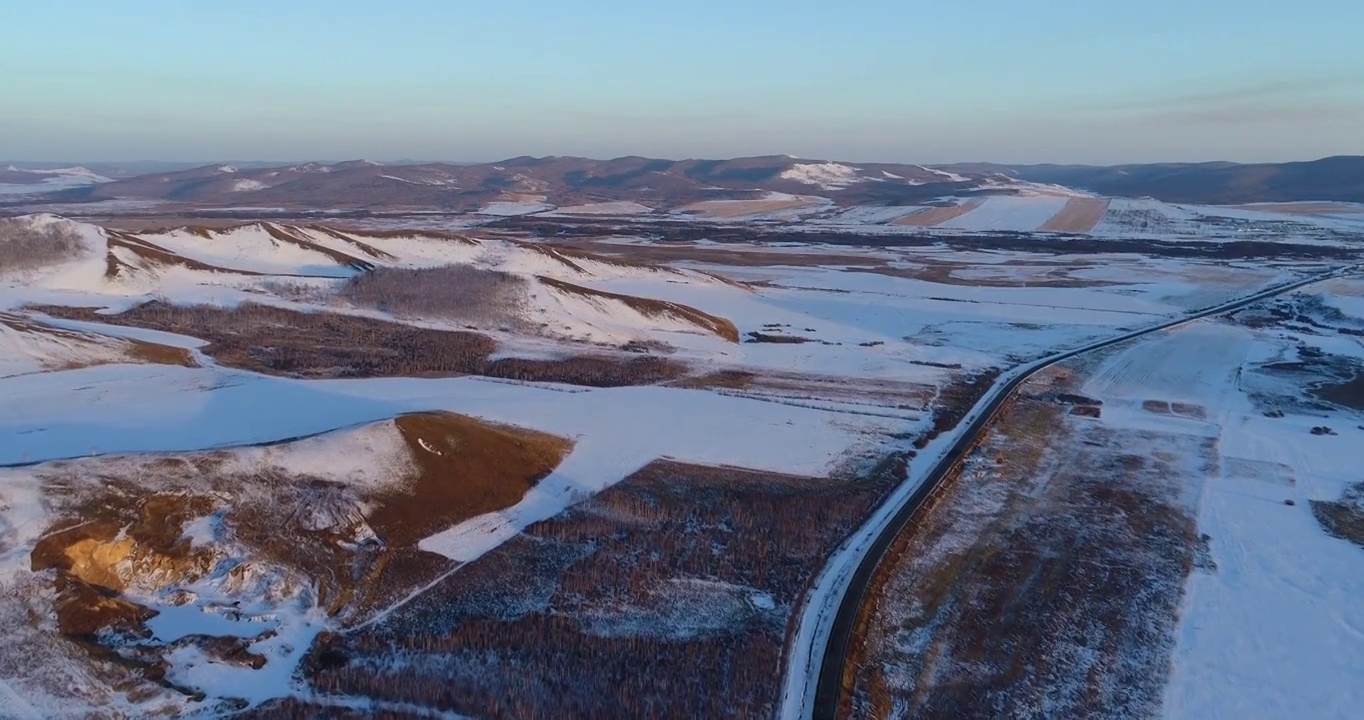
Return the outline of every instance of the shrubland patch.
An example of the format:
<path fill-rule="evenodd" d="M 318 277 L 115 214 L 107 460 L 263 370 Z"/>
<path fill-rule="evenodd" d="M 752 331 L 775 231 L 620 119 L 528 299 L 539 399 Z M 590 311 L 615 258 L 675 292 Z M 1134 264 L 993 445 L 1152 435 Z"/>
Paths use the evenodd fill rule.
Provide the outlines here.
<path fill-rule="evenodd" d="M 689 371 L 683 363 L 657 356 L 633 354 L 576 356 L 553 360 L 492 357 L 498 343 L 476 332 L 429 329 L 381 319 L 326 312 L 305 312 L 251 303 L 230 307 L 201 305 L 183 306 L 156 300 L 117 314 L 99 314 L 92 309 L 44 305 L 33 308 L 56 317 L 158 330 L 201 338 L 209 342 L 201 351 L 226 366 L 273 375 L 298 378 L 439 377 L 475 375 L 533 382 L 552 382 L 599 387 L 612 387 L 653 384 L 682 377 Z"/>
<path fill-rule="evenodd" d="M 467 263 L 431 268 L 414 269 L 383 267 L 354 276 L 341 287 L 337 297 L 356 306 L 373 309 L 397 316 L 436 318 L 492 326 L 522 324 L 521 314 L 528 303 L 529 286 L 524 278 L 508 273 L 478 268 Z"/>
<path fill-rule="evenodd" d="M 80 235 L 70 224 L 61 222 L 38 223 L 26 218 L 0 218 L 0 272 L 29 270 L 76 258 L 81 254 L 84 248 Z"/>
<path fill-rule="evenodd" d="M 380 622 L 355 631 L 321 638 L 311 653 L 306 674 L 315 692 L 343 694 L 389 705 L 412 705 L 491 718 L 668 717 L 771 717 L 778 703 L 782 657 L 794 609 L 825 560 L 904 473 L 903 461 L 891 460 L 861 481 L 811 478 L 660 460 L 554 518 L 531 525 L 523 533 L 467 565 Z"/>
<path fill-rule="evenodd" d="M 1311 501 L 1312 512 L 1323 529 L 1332 536 L 1352 542 L 1364 549 L 1364 482 L 1347 488 L 1340 499 L 1336 501 Z"/>
<path fill-rule="evenodd" d="M 869 586 L 845 669 L 839 717 L 1007 717 L 1041 714 L 1061 716 L 1146 717 L 1158 710 L 1184 584 L 1200 546 L 1190 505 L 1201 477 L 1218 471 L 1215 441 L 1189 436 L 1114 429 L 1071 415 L 1054 399 L 1079 387 L 1066 368 L 1057 368 L 1030 381 L 1002 411 L 991 432 L 897 538 Z M 1151 448 L 1138 456 L 1132 447 Z"/>

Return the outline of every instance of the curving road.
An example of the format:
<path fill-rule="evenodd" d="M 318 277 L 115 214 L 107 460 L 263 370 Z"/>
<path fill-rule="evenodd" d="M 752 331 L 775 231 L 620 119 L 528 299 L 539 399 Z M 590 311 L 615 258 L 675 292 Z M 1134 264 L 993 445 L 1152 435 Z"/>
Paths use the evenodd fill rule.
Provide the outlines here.
<path fill-rule="evenodd" d="M 1043 358 L 1001 374 L 999 382 L 980 399 L 956 430 L 957 439 L 938 456 L 936 463 L 917 485 L 909 480 L 900 486 L 864 526 L 848 539 L 821 572 L 805 604 L 788 653 L 778 717 L 784 720 L 831 720 L 837 717 L 846 657 L 852 640 L 852 629 L 871 578 L 895 537 L 907 526 L 919 508 L 968 453 L 1013 390 L 1042 369 L 1080 355 L 1208 317 L 1224 314 L 1323 280 L 1357 271 L 1359 266 L 1347 266 L 1282 285 L 1175 319 Z"/>

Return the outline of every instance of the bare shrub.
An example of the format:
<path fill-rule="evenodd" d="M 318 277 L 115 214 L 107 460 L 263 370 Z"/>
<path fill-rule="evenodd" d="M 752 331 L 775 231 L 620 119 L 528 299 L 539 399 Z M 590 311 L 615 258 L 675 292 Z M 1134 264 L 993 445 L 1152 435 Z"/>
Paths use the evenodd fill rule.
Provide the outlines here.
<path fill-rule="evenodd" d="M 157 299 L 115 315 L 99 315 L 85 308 L 45 307 L 41 309 L 52 316 L 165 331 L 208 340 L 203 352 L 225 366 L 282 376 L 306 378 L 345 378 L 395 376 L 443 376 L 467 374 L 481 367 L 496 348 L 494 340 L 475 333 L 426 329 L 376 319 L 322 312 L 312 313 L 249 303 L 230 308 L 203 305 L 179 306 Z"/>
<path fill-rule="evenodd" d="M 58 306 L 36 306 L 32 308 L 55 317 L 158 330 L 201 338 L 209 343 L 202 351 L 225 366 L 280 376 L 303 378 L 358 378 L 362 377 L 479 375 L 514 380 L 608 387 L 656 384 L 681 378 L 689 371 L 685 364 L 652 355 L 590 355 L 551 360 L 512 358 L 491 359 L 497 345 L 493 339 L 479 333 L 421 328 L 387 320 L 328 312 L 309 312 L 249 303 L 230 308 L 203 305 L 178 306 L 159 299 L 111 316 L 96 313 L 93 309 Z"/>
<path fill-rule="evenodd" d="M 648 385 L 679 379 L 687 373 L 687 367 L 674 361 L 656 356 L 641 356 L 623 360 L 606 357 L 581 356 L 556 360 L 545 360 L 518 358 L 504 358 L 492 361 L 481 368 L 479 374 L 512 380 L 553 382 L 594 387 L 614 387 Z"/>
<path fill-rule="evenodd" d="M 518 310 L 524 307 L 528 292 L 527 282 L 522 278 L 508 273 L 481 269 L 465 263 L 432 268 L 415 269 L 383 267 L 355 276 L 342 287 L 340 297 L 358 306 L 371 308 L 401 316 L 437 317 L 473 323 L 506 324 L 516 319 Z"/>
<path fill-rule="evenodd" d="M 333 298 L 334 292 L 331 287 L 323 287 L 300 282 L 285 280 L 270 280 L 261 282 L 258 286 L 261 290 L 280 298 L 294 302 L 320 304 L 325 304 Z"/>
<path fill-rule="evenodd" d="M 860 483 L 658 460 L 605 491 L 548 520 L 542 521 L 440 582 L 381 621 L 350 632 L 319 637 L 301 671 L 318 695 L 341 694 L 380 706 L 417 707 L 497 718 L 772 718 L 779 702 L 783 652 L 799 601 L 825 561 L 904 474 L 903 463 L 888 462 Z"/>
<path fill-rule="evenodd" d="M 0 218 L 0 271 L 31 269 L 77 256 L 83 248 L 79 234 L 66 223 L 51 223 L 39 225 L 30 220 L 19 218 Z"/>

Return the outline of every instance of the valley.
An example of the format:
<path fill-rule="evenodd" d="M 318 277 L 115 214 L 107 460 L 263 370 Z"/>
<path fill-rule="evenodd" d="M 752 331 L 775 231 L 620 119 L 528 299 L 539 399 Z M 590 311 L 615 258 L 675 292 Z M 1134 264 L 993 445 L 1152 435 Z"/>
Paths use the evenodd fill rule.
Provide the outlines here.
<path fill-rule="evenodd" d="M 17 717 L 182 715 L 265 717 L 374 712 L 394 717 L 807 716 L 831 618 L 875 529 L 938 468 L 994 391 L 1035 362 L 1291 284 L 1313 283 L 1233 314 L 1241 339 L 1189 368 L 1233 362 L 1262 337 L 1322 349 L 1292 367 L 1257 356 L 1257 372 L 1301 378 L 1298 404 L 1265 400 L 1287 413 L 1355 412 L 1351 356 L 1359 326 L 1348 273 L 1364 245 L 1346 216 L 1213 209 L 1043 193 L 971 198 L 919 224 L 905 222 L 937 210 L 831 210 L 816 200 L 720 200 L 663 218 L 642 217 L 648 198 L 511 212 L 413 215 L 137 211 L 16 215 L 0 231 L 0 463 L 0 606 L 25 653 L 0 657 L 0 696 Z M 1206 382 L 1201 374 L 1159 385 L 1159 351 L 1105 371 L 1073 359 L 1026 382 L 926 511 L 887 547 L 849 652 L 845 711 L 891 717 L 904 707 L 963 709 L 957 697 L 916 680 L 905 634 L 928 622 L 935 654 L 976 631 L 950 613 L 1039 568 L 1012 564 L 972 581 L 1003 545 L 1073 543 L 1116 530 L 1062 522 L 1077 511 L 1100 516 L 1114 488 L 1177 506 L 1169 541 L 1179 552 L 1150 608 L 1159 638 L 1136 640 L 1152 681 L 1132 715 L 1214 697 L 1181 695 L 1179 659 L 1201 647 L 1175 638 L 1201 545 L 1192 467 L 1211 473 L 1204 432 L 1166 438 L 1147 427 L 1105 429 L 1125 406 L 1158 422 L 1209 423 L 1219 409 L 1174 391 Z M 1296 508 L 1322 516 L 1319 543 L 1354 533 L 1349 487 L 1313 484 Z M 830 193 L 871 181 L 824 165 L 790 179 Z M 1141 438 L 1157 444 L 1160 462 L 1138 472 L 1103 453 Z M 1122 615 L 1102 593 L 1080 594 L 1063 607 L 1074 617 Z M 1010 703 L 1053 686 L 1009 676 L 979 682 L 1009 688 Z M 1072 503 L 1051 507 L 996 500 L 1047 492 Z M 1233 322 L 1215 317 L 1164 331 L 1172 337 Z M 1113 469 L 1112 478 L 1064 474 L 1074 463 Z M 1150 553 L 1140 537 L 1104 553 Z M 998 635 L 1032 643 L 1033 624 Z M 1121 682 L 1105 664 L 1089 682 Z M 1261 396 L 1292 395 L 1266 379 Z M 1327 421 L 1344 443 L 1350 423 Z"/>

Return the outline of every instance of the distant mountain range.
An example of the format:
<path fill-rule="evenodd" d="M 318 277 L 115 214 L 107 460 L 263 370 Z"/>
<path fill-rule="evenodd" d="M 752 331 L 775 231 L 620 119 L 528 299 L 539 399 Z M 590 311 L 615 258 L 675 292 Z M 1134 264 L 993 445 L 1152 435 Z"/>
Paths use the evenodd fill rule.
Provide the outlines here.
<path fill-rule="evenodd" d="M 1209 204 L 1236 204 L 1257 202 L 1320 201 L 1364 202 L 1364 156 L 1337 156 L 1306 162 L 1243 164 L 1225 162 L 1141 164 L 1111 166 L 962 164 L 947 168 L 960 172 L 995 172 L 1032 182 L 1058 184 L 1103 195 L 1125 197 L 1150 197 L 1167 202 Z"/>
<path fill-rule="evenodd" d="M 74 185 L 45 195 L 43 201 L 80 203 L 116 199 L 194 203 L 206 207 L 356 208 L 474 210 L 494 202 L 549 203 L 558 207 L 629 200 L 662 209 L 708 200 L 764 198 L 775 194 L 825 197 L 842 206 L 920 204 L 938 197 L 1001 194 L 1069 194 L 1078 191 L 1110 196 L 1154 198 L 1170 202 L 1222 204 L 1307 200 L 1364 202 L 1364 156 L 1336 157 L 1309 162 L 1272 164 L 1199 163 L 1109 166 L 967 164 L 932 166 L 886 163 L 843 163 L 801 159 L 789 156 L 764 156 L 722 160 L 666 160 L 634 157 L 600 160 L 571 157 L 519 157 L 491 164 L 426 163 L 387 165 L 363 160 L 278 166 L 220 164 L 112 178 L 81 168 L 58 171 Z M 52 177 L 53 169 L 11 167 L 0 171 L 0 183 L 36 184 Z M 79 170 L 89 175 L 81 184 Z"/>

